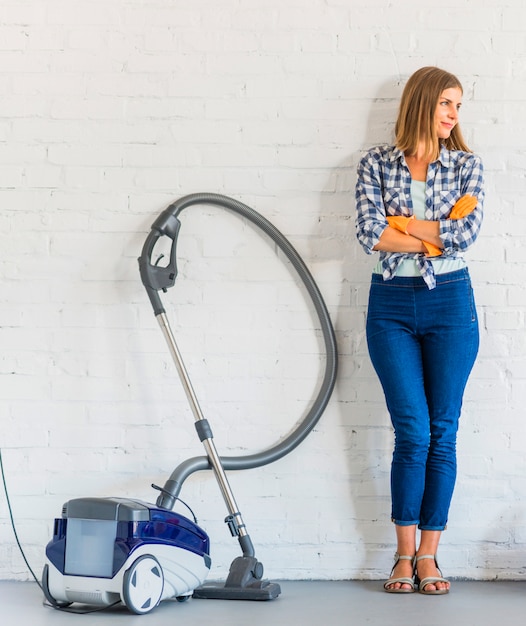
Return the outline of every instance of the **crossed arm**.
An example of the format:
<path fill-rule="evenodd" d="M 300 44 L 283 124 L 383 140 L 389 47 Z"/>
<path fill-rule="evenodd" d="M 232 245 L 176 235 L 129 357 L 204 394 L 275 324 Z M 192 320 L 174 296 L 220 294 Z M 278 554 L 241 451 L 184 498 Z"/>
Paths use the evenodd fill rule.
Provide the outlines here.
<path fill-rule="evenodd" d="M 378 243 L 373 249 L 378 251 L 397 252 L 421 252 L 429 256 L 439 256 L 444 245 L 440 237 L 440 226 L 438 221 L 418 220 L 413 217 L 399 216 L 389 216 L 387 219 L 388 225 L 383 232 Z M 448 219 L 460 219 L 470 214 L 477 205 L 477 199 L 473 196 L 466 194 L 459 199 L 453 207 Z"/>
<path fill-rule="evenodd" d="M 378 251 L 411 253 L 427 253 L 429 249 L 425 246 L 424 241 L 429 243 L 443 250 L 444 245 L 439 236 L 439 223 L 436 221 L 409 219 L 406 228 L 406 232 L 402 232 L 389 224 L 383 232 L 378 243 L 372 250 Z"/>

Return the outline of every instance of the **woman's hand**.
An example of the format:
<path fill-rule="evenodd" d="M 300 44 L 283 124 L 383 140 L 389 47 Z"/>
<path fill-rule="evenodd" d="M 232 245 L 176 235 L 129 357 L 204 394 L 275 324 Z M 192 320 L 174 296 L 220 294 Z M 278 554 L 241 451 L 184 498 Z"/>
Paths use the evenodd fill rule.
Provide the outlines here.
<path fill-rule="evenodd" d="M 477 198 L 471 195 L 467 194 L 459 199 L 455 204 L 452 209 L 448 219 L 460 219 L 470 214 L 476 207 L 478 203 Z"/>

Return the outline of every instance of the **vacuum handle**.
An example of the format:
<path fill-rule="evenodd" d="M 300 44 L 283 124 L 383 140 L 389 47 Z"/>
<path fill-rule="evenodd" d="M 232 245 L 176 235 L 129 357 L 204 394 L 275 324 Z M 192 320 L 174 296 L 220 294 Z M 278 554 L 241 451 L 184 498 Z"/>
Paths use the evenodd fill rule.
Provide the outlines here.
<path fill-rule="evenodd" d="M 177 272 L 176 245 L 181 223 L 170 211 L 166 209 L 156 220 L 152 226 L 152 230 L 147 237 L 143 247 L 141 255 L 138 259 L 141 279 L 149 297 L 156 316 L 165 312 L 158 291 L 161 290 L 165 292 L 169 288 L 174 286 Z M 171 239 L 170 257 L 167 266 L 159 266 L 158 262 L 153 262 L 152 255 L 158 241 L 163 235 Z"/>

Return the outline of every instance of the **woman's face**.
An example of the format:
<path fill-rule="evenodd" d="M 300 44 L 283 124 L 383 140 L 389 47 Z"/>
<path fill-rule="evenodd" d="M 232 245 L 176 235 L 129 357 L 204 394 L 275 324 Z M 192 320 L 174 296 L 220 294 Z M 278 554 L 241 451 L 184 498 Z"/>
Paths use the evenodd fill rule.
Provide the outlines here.
<path fill-rule="evenodd" d="M 436 109 L 435 120 L 438 139 L 448 139 L 454 127 L 458 122 L 459 110 L 461 106 L 462 92 L 458 87 L 445 89 L 441 94 Z"/>

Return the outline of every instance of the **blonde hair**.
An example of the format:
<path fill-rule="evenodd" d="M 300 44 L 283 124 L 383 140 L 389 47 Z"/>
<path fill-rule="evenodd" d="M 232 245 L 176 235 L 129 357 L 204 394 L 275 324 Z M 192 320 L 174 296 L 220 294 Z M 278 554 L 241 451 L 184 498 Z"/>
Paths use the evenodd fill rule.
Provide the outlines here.
<path fill-rule="evenodd" d="M 409 155 L 416 155 L 417 147 L 423 142 L 426 149 L 426 153 L 431 160 L 438 158 L 442 143 L 446 148 L 471 152 L 465 142 L 458 124 L 455 125 L 449 137 L 444 140 L 440 140 L 437 135 L 435 123 L 435 114 L 437 105 L 443 91 L 450 88 L 458 88 L 463 93 L 462 85 L 456 76 L 436 67 L 423 67 L 415 72 L 409 79 L 405 86 L 400 103 L 397 121 L 395 127 L 396 146 L 405 153 Z"/>

